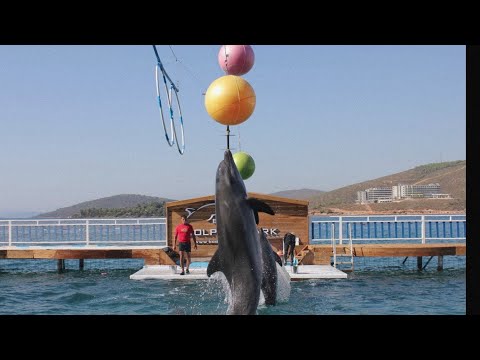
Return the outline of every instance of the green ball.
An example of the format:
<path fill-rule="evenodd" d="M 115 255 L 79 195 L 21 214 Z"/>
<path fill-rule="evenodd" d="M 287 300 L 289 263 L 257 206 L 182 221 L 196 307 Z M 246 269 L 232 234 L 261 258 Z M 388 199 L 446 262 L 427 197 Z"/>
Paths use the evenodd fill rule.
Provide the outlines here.
<path fill-rule="evenodd" d="M 253 174 L 255 170 L 255 163 L 252 157 L 248 154 L 244 152 L 238 152 L 232 155 L 237 168 L 243 180 L 250 178 Z"/>

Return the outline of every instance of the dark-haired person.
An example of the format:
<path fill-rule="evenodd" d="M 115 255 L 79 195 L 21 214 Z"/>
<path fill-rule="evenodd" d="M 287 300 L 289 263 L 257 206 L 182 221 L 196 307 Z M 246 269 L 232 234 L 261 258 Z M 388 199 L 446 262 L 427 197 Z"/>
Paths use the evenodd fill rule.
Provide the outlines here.
<path fill-rule="evenodd" d="M 181 275 L 185 275 L 184 266 L 184 259 L 186 254 L 186 273 L 189 274 L 189 268 L 191 261 L 191 240 L 193 237 L 194 244 L 194 248 L 197 249 L 196 238 L 192 225 L 188 223 L 185 216 L 182 216 L 181 219 L 182 223 L 176 226 L 175 231 L 174 246 L 174 250 L 176 250 L 177 244 L 177 240 L 178 238 L 179 245 L 178 249 L 180 254 L 180 263 L 182 270 Z"/>
<path fill-rule="evenodd" d="M 295 249 L 296 237 L 293 233 L 287 232 L 284 236 L 283 241 L 284 249 L 283 254 L 284 260 L 284 264 L 286 265 L 288 257 L 290 256 L 291 260 L 291 265 L 293 265 L 293 262 L 295 254 L 294 249 Z"/>

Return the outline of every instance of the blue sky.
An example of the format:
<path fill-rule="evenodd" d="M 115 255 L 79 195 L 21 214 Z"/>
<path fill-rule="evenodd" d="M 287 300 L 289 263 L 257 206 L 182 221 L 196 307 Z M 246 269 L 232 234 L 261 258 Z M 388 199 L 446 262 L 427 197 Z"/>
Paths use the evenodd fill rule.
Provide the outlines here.
<path fill-rule="evenodd" d="M 156 45 L 164 66 L 178 86 L 185 127 L 186 150 L 184 156 L 167 144 L 157 105 L 154 72 L 156 61 L 152 46 L 86 46 L 4 46 L 0 47 L 0 213 L 19 211 L 48 211 L 107 196 L 130 193 L 181 199 L 214 194 L 216 169 L 226 147 L 225 126 L 214 121 L 206 112 L 203 94 L 213 80 L 225 75 L 216 61 L 220 45 Z M 393 46 L 252 45 L 255 55 L 255 65 L 244 77 L 256 92 L 256 107 L 250 118 L 240 125 L 231 127 L 231 152 L 245 151 L 255 159 L 256 172 L 245 183 L 248 191 L 266 193 L 294 189 L 309 188 L 327 191 L 402 171 L 428 163 L 466 159 L 466 61 L 465 46 Z"/>

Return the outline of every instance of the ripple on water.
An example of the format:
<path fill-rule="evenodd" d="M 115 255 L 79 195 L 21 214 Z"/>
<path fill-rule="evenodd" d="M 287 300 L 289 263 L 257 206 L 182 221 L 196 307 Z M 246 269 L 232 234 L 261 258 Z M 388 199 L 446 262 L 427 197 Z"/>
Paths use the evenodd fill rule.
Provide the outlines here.
<path fill-rule="evenodd" d="M 186 282 L 176 281 L 142 281 L 130 280 L 129 276 L 136 270 L 114 269 L 73 270 L 60 274 L 53 271 L 40 271 L 29 263 L 29 271 L 10 271 L 2 267 L 0 274 L 0 314 L 183 314 L 187 315 L 208 314 L 225 314 L 228 306 L 228 297 L 222 281 L 216 280 Z M 348 274 L 348 279 L 326 279 L 291 282 L 291 290 L 288 302 L 270 306 L 259 306 L 258 315 L 292 315 L 313 314 L 317 315 L 364 314 L 466 314 L 466 268 L 446 269 L 439 273 L 434 266 L 421 272 L 411 268 L 390 268 L 373 271 L 359 270 Z M 20 262 L 15 266 L 21 270 Z M 107 275 L 100 274 L 107 271 Z"/>
<path fill-rule="evenodd" d="M 84 301 L 89 301 L 95 298 L 95 296 L 91 294 L 80 292 L 74 292 L 76 293 L 66 294 L 58 298 L 59 301 L 64 302 L 69 305 L 73 305 L 79 303 L 86 302 Z"/>

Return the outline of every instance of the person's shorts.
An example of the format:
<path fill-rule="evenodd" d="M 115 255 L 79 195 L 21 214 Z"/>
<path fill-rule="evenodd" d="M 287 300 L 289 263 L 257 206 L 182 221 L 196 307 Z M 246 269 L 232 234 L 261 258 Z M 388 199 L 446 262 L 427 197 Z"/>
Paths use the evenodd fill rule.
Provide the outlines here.
<path fill-rule="evenodd" d="M 191 243 L 187 243 L 179 242 L 179 251 L 191 252 Z"/>

